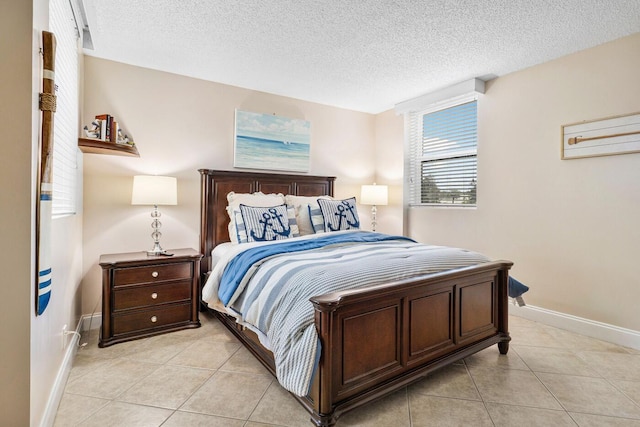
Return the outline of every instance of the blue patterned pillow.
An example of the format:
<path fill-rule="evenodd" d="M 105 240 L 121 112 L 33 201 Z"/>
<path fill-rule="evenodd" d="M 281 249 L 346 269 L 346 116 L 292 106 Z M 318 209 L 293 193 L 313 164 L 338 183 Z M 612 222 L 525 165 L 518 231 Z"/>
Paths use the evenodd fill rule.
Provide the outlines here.
<path fill-rule="evenodd" d="M 360 228 L 360 224 L 356 207 L 356 201 L 355 197 L 343 200 L 335 200 L 317 199 L 322 214 L 324 230 L 325 232 L 333 231 L 359 229 Z"/>
<path fill-rule="evenodd" d="M 238 234 L 238 239 L 240 243 L 259 241 L 266 241 L 286 239 L 292 237 L 298 237 L 299 233 L 295 217 L 295 212 L 293 208 L 286 205 L 282 205 L 271 207 L 253 207 L 240 204 L 240 213 L 237 217 L 236 225 Z"/>

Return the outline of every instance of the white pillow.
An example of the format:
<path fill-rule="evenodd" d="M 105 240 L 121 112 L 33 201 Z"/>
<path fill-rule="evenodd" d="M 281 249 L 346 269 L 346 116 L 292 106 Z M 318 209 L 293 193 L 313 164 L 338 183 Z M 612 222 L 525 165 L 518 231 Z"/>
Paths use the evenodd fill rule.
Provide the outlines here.
<path fill-rule="evenodd" d="M 286 204 L 294 207 L 296 220 L 301 237 L 302 236 L 316 233 L 315 232 L 310 214 L 310 209 L 315 211 L 317 210 L 320 215 L 317 199 L 320 198 L 329 200 L 333 199 L 329 196 L 324 195 L 322 196 L 304 196 L 286 195 L 285 198 Z"/>
<path fill-rule="evenodd" d="M 276 194 L 265 194 L 261 192 L 249 193 L 239 193 L 231 192 L 227 194 L 228 205 L 226 209 L 230 219 L 230 223 L 228 229 L 231 242 L 235 243 L 239 243 L 238 236 L 237 238 L 238 232 L 236 224 L 236 213 L 240 212 L 240 204 L 257 207 L 271 207 L 285 204 L 284 195 L 280 193 Z"/>

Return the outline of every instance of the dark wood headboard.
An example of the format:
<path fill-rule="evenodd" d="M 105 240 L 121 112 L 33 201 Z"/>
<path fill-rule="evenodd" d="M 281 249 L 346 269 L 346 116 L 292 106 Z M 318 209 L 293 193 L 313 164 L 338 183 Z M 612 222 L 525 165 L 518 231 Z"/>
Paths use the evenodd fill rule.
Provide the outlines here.
<path fill-rule="evenodd" d="M 306 196 L 323 195 L 334 196 L 334 185 L 335 177 L 247 172 L 231 171 L 221 171 L 205 169 L 199 169 L 201 176 L 201 214 L 200 237 L 200 251 L 204 256 L 201 265 L 201 275 L 209 271 L 211 262 L 211 252 L 215 245 L 230 241 L 228 234 L 229 217 L 226 211 L 227 201 L 226 195 L 232 191 L 239 193 L 250 193 L 261 191 L 266 194 L 277 193 Z"/>

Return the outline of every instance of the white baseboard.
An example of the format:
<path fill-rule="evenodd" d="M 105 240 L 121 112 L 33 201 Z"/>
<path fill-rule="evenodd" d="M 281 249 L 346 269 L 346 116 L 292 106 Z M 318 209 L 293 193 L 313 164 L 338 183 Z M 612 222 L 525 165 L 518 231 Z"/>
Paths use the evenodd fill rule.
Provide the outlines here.
<path fill-rule="evenodd" d="M 81 319 L 76 328 L 75 333 L 70 334 L 70 339 L 67 345 L 63 361 L 59 369 L 50 394 L 48 399 L 43 418 L 41 423 L 41 427 L 50 427 L 54 425 L 56 413 L 63 395 L 67 380 L 71 370 L 75 356 L 77 352 L 80 335 L 82 321 Z"/>
<path fill-rule="evenodd" d="M 638 350 L 640 350 L 640 332 L 612 325 L 554 311 L 534 306 L 527 305 L 522 307 L 509 305 L 509 314 L 545 324 L 579 334 Z"/>

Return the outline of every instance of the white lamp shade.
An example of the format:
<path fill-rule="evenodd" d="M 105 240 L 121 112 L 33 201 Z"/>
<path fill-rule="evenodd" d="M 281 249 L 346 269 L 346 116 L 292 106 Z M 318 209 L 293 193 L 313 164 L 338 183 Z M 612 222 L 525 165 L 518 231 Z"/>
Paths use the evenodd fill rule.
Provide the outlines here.
<path fill-rule="evenodd" d="M 361 194 L 360 203 L 364 205 L 387 205 L 388 201 L 388 187 L 385 185 L 378 185 L 374 184 L 372 185 L 363 185 L 361 190 Z"/>
<path fill-rule="evenodd" d="M 177 205 L 177 180 L 175 177 L 159 176 L 147 176 L 139 175 L 133 177 L 133 187 L 131 205 Z"/>

